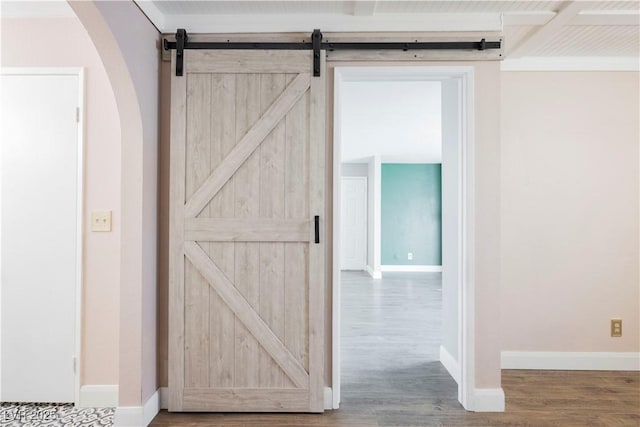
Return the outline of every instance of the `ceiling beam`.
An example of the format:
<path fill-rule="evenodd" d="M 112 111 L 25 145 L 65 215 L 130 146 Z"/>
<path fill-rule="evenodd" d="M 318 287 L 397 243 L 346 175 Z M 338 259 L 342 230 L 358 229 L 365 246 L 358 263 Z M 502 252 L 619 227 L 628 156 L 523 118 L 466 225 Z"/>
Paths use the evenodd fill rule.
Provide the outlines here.
<path fill-rule="evenodd" d="M 546 24 L 558 14 L 552 11 L 533 11 L 531 12 L 505 12 L 503 15 L 503 20 L 504 26 L 540 26 Z"/>
<path fill-rule="evenodd" d="M 351 2 L 352 4 L 352 15 L 357 16 L 373 16 L 377 5 L 377 1 L 363 0 L 355 0 Z"/>
<path fill-rule="evenodd" d="M 582 2 L 576 1 L 565 2 L 564 6 L 552 19 L 535 31 L 531 32 L 529 36 L 523 39 L 509 54 L 508 58 L 518 58 L 526 55 L 527 52 L 531 52 L 551 39 L 560 31 L 563 26 L 567 24 L 578 15 L 578 13 L 588 6 L 587 2 Z"/>
<path fill-rule="evenodd" d="M 133 0 L 137 5 L 147 17 L 155 26 L 158 30 L 162 32 L 165 25 L 165 16 L 162 11 L 158 8 L 154 2 L 150 0 Z"/>
<path fill-rule="evenodd" d="M 636 26 L 640 25 L 640 10 L 583 10 L 568 23 L 568 25 L 577 26 L 614 26 L 618 25 L 623 26 Z"/>

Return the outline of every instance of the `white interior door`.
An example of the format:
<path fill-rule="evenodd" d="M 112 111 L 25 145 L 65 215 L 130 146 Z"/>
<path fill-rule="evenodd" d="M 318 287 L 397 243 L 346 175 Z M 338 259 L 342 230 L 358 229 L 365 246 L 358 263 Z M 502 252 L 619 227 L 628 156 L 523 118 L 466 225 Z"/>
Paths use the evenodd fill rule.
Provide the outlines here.
<path fill-rule="evenodd" d="M 74 356 L 75 352 L 75 297 L 77 276 L 78 194 L 78 125 L 76 115 L 79 96 L 79 75 L 11 75 L 3 74 L 1 78 L 2 91 L 1 172 L 1 327 L 1 400 L 8 402 L 73 402 L 75 394 Z"/>
<path fill-rule="evenodd" d="M 363 270 L 366 268 L 367 228 L 367 181 L 366 177 L 342 177 L 341 191 L 341 270 Z"/>

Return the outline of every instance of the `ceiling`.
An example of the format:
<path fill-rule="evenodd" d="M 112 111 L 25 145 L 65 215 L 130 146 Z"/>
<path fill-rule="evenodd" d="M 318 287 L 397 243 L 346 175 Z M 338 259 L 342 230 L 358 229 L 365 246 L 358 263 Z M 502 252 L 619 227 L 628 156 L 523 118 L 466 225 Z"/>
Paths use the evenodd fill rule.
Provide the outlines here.
<path fill-rule="evenodd" d="M 341 82 L 339 115 L 341 150 L 341 158 L 344 163 L 365 163 L 371 157 L 378 154 L 384 163 L 440 163 L 442 132 L 441 83 L 437 81 L 379 81 L 345 81 Z"/>
<path fill-rule="evenodd" d="M 324 32 L 365 31 L 477 31 L 491 33 L 501 32 L 504 38 L 506 59 L 539 58 L 636 58 L 640 56 L 640 0 L 630 1 L 486 1 L 482 0 L 470 1 L 370 1 L 366 0 L 338 1 L 308 1 L 300 0 L 278 1 L 245 1 L 134 0 L 162 33 L 174 33 L 177 28 L 186 28 L 189 33 L 288 32 L 309 32 L 314 28 L 321 28 Z M 74 16 L 65 1 L 2 1 L 0 12 L 3 17 Z"/>
<path fill-rule="evenodd" d="M 319 28 L 326 32 L 337 31 L 470 31 L 503 32 L 507 59 L 529 57 L 640 57 L 640 1 L 424 1 L 243 1 L 203 1 L 135 0 L 141 8 L 162 32 L 173 33 L 178 27 L 194 33 L 273 32 L 304 31 Z"/>

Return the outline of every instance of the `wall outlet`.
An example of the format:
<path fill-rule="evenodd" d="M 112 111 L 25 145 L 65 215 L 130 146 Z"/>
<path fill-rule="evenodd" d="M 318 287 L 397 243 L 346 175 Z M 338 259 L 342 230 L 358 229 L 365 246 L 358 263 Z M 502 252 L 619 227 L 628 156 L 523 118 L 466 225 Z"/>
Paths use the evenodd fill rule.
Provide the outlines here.
<path fill-rule="evenodd" d="M 413 253 L 409 252 L 407 255 L 407 259 L 409 260 L 413 260 Z"/>
<path fill-rule="evenodd" d="M 611 337 L 621 337 L 622 335 L 622 320 L 620 319 L 611 319 Z"/>
<path fill-rule="evenodd" d="M 93 211 L 91 215 L 91 230 L 95 232 L 111 232 L 112 216 L 111 211 Z"/>

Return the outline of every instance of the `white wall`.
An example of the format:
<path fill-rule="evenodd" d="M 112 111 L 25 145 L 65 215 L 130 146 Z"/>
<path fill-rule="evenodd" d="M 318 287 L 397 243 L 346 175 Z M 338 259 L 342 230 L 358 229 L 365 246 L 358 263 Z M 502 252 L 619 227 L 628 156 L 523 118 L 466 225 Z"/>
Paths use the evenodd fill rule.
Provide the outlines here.
<path fill-rule="evenodd" d="M 459 232 L 458 217 L 460 192 L 458 174 L 458 160 L 460 153 L 460 97 L 459 82 L 455 80 L 442 81 L 442 238 L 442 321 L 443 327 L 442 345 L 453 358 L 458 362 L 458 305 Z"/>
<path fill-rule="evenodd" d="M 635 72 L 502 72 L 502 215 L 501 325 L 503 350 L 518 351 L 600 352 L 640 352 L 639 205 L 639 74 Z M 610 338 L 610 318 L 623 318 L 623 337 Z"/>
<path fill-rule="evenodd" d="M 381 278 L 381 207 L 381 163 L 380 156 L 373 156 L 368 159 L 367 168 L 368 185 L 367 190 L 368 192 L 367 197 L 368 227 L 367 238 L 368 242 L 367 255 L 367 270 L 372 277 L 377 279 Z"/>
<path fill-rule="evenodd" d="M 368 172 L 368 168 L 367 163 L 342 163 L 341 168 L 341 176 L 346 177 L 367 177 Z"/>

